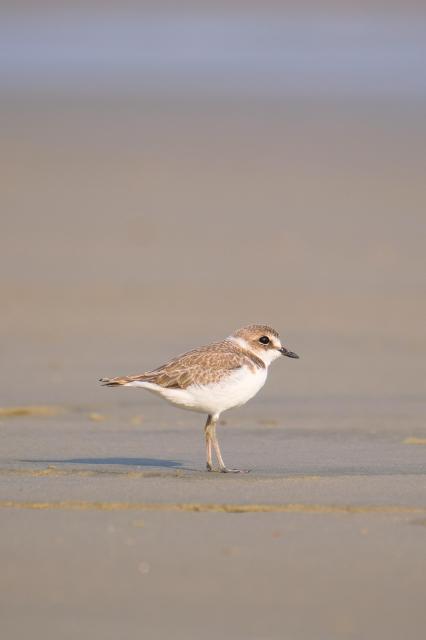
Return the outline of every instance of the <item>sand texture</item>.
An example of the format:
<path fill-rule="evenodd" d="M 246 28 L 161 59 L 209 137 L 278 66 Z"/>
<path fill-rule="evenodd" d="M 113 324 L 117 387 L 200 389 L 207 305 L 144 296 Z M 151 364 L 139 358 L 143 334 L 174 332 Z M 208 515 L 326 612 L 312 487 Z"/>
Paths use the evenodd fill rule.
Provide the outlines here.
<path fill-rule="evenodd" d="M 5 97 L 1 109 L 0 360 L 0 635 L 7 640 L 68 640 L 193 639 L 268 640 L 418 640 L 426 626 L 426 443 L 425 144 L 424 105 L 415 103 L 294 101 L 280 103 L 202 98 L 174 101 L 147 96 L 61 96 Z M 280 330 L 284 345 L 300 354 L 300 359 L 274 362 L 266 387 L 246 407 L 224 414 L 218 431 L 226 464 L 252 469 L 244 477 L 204 472 L 203 416 L 180 411 L 139 390 L 99 388 L 98 377 L 142 372 L 191 347 L 222 338 L 241 325 L 265 321 Z"/>

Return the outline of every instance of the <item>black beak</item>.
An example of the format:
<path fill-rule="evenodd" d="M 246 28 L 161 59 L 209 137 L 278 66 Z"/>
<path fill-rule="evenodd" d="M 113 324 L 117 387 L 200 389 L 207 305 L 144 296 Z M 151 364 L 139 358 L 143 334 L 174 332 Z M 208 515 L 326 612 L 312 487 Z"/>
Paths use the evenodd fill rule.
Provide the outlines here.
<path fill-rule="evenodd" d="M 284 347 L 283 346 L 280 350 L 279 348 L 280 353 L 285 356 L 292 358 L 299 359 L 299 356 L 295 353 L 288 350 Z"/>

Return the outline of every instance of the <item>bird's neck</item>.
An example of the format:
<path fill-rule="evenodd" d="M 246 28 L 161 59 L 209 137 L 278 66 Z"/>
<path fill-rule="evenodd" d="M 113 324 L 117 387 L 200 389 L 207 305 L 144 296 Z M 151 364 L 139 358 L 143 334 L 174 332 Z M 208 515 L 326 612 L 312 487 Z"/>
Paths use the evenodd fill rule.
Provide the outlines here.
<path fill-rule="evenodd" d="M 254 349 L 244 338 L 240 337 L 231 336 L 227 338 L 227 339 L 235 343 L 244 351 L 255 356 L 261 360 L 266 368 L 270 367 L 269 366 L 280 354 L 275 350 Z"/>

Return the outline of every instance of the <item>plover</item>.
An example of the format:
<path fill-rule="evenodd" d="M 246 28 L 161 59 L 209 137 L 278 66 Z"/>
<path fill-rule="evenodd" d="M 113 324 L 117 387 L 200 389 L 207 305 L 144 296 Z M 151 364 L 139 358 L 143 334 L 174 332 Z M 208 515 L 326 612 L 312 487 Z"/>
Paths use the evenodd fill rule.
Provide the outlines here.
<path fill-rule="evenodd" d="M 222 341 L 197 348 L 174 358 L 163 365 L 151 371 L 137 375 L 99 379 L 104 385 L 142 388 L 161 396 L 174 405 L 189 410 L 208 414 L 205 426 L 206 466 L 208 471 L 213 471 L 212 458 L 212 446 L 216 455 L 220 471 L 224 473 L 231 472 L 237 473 L 243 470 L 227 468 L 222 457 L 216 433 L 216 425 L 221 413 L 231 408 L 241 406 L 254 396 L 265 384 L 269 365 L 282 355 L 292 358 L 299 358 L 297 354 L 282 346 L 278 332 L 266 325 L 252 324 L 238 330 Z"/>

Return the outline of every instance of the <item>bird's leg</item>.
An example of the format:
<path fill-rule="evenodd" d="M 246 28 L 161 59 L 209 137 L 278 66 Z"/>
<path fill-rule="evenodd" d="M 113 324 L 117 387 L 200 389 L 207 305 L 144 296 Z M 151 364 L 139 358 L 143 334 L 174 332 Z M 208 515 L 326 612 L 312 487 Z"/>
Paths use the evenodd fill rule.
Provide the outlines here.
<path fill-rule="evenodd" d="M 211 436 L 214 450 L 219 464 L 220 472 L 225 473 L 246 473 L 249 471 L 245 470 L 233 469 L 227 468 L 223 460 L 221 453 L 219 444 L 216 433 L 216 429 L 217 417 L 213 421 L 213 426 Z"/>
<path fill-rule="evenodd" d="M 220 448 L 216 434 L 216 421 L 215 421 L 212 426 L 213 426 L 212 431 L 211 438 L 212 436 L 212 442 L 215 453 L 219 466 L 220 471 L 222 471 L 227 468 L 226 467 L 221 454 Z"/>
<path fill-rule="evenodd" d="M 209 415 L 205 427 L 205 432 L 206 454 L 206 467 L 208 471 L 213 471 L 212 460 L 212 431 L 214 423 L 213 424 L 213 419 L 211 415 Z"/>

